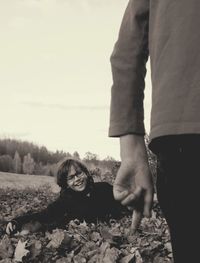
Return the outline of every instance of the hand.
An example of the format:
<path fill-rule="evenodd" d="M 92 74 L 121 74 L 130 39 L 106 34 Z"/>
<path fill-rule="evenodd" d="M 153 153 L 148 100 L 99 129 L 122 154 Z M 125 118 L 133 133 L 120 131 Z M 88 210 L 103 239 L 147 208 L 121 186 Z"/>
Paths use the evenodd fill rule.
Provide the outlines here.
<path fill-rule="evenodd" d="M 10 235 L 16 231 L 17 227 L 16 223 L 12 221 L 8 223 L 6 227 L 6 232 L 9 236 Z"/>
<path fill-rule="evenodd" d="M 151 216 L 151 210 L 153 199 L 153 183 L 151 174 L 148 162 L 147 154 L 146 150 L 143 136 L 135 135 L 128 135 L 121 137 L 121 154 L 122 162 L 116 177 L 114 184 L 113 191 L 115 199 L 121 202 L 122 205 L 128 206 L 128 208 L 133 210 L 132 226 L 131 227 L 133 232 L 135 232 L 141 222 L 142 216 L 149 217 Z"/>

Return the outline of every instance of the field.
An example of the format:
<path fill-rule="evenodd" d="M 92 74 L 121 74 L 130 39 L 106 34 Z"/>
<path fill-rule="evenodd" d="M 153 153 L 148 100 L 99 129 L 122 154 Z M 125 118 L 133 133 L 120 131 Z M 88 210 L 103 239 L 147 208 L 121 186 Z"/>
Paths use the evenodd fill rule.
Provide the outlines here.
<path fill-rule="evenodd" d="M 66 225 L 66 229 L 59 229 L 55 227 L 41 232 L 35 232 L 36 225 L 32 224 L 25 225 L 21 232 L 16 233 L 15 235 L 9 236 L 5 233 L 6 222 L 16 216 L 21 215 L 29 211 L 35 211 L 43 209 L 59 195 L 59 188 L 56 184 L 54 178 L 45 176 L 24 175 L 4 173 L 0 173 L 0 198 L 1 202 L 0 221 L 0 263 L 28 262 L 33 263 L 48 263 L 52 262 L 59 263 L 83 263 L 87 262 L 92 263 L 113 263 L 117 262 L 122 263 L 143 263 L 157 263 L 172 262 L 172 256 L 170 240 L 167 225 L 161 214 L 157 203 L 154 204 L 153 215 L 151 219 L 143 219 L 139 231 L 134 235 L 130 233 L 131 216 L 127 216 L 119 220 L 112 220 L 108 223 L 102 222 L 97 222 L 97 224 L 89 224 L 75 220 Z"/>

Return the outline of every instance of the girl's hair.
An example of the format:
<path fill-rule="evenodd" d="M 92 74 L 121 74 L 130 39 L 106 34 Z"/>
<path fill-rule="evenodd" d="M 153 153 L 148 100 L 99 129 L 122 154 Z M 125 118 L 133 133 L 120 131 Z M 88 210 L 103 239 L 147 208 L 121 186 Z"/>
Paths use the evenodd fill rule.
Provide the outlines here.
<path fill-rule="evenodd" d="M 59 168 L 57 174 L 57 184 L 62 188 L 66 188 L 68 187 L 67 182 L 67 177 L 71 166 L 79 167 L 87 176 L 87 185 L 93 185 L 94 182 L 92 177 L 89 172 L 86 166 L 79 161 L 72 159 L 68 159 L 62 163 Z"/>

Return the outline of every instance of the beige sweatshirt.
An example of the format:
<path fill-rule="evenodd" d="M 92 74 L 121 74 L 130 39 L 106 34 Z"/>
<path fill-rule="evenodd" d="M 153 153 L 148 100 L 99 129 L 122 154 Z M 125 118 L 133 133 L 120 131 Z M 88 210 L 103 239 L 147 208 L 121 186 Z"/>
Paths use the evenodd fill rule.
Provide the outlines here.
<path fill-rule="evenodd" d="M 152 86 L 152 103 L 151 120 L 150 141 L 161 136 L 169 135 L 190 134 L 200 134 L 200 31 L 199 27 L 200 23 L 200 0 L 130 0 L 124 15 L 120 30 L 118 39 L 115 45 L 111 58 L 113 81 L 111 102 L 109 137 L 118 137 L 127 134 L 144 134 L 144 113 L 143 104 L 146 68 L 146 63 L 150 55 Z"/>

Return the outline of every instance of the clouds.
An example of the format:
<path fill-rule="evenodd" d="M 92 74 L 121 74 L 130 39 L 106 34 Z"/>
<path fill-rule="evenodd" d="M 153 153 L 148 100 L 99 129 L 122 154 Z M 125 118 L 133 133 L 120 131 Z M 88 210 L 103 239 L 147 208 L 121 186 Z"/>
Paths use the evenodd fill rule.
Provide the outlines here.
<path fill-rule="evenodd" d="M 37 102 L 33 102 L 29 101 L 31 102 L 22 102 L 21 104 L 26 106 L 38 108 L 45 108 L 49 110 L 56 110 L 73 111 L 80 111 L 84 110 L 89 111 L 105 111 L 109 110 L 109 106 L 105 105 L 94 106 L 84 105 L 66 105 L 50 103 Z"/>
<path fill-rule="evenodd" d="M 83 154 L 87 151 L 92 151 L 104 157 L 110 155 L 119 158 L 118 140 L 108 139 L 110 91 L 112 80 L 109 58 L 116 40 L 122 16 L 128 0 L 5 0 L 0 0 L 1 4 L 0 15 L 0 58 L 0 81 L 2 101 L 0 105 L 1 134 L 7 134 L 11 136 L 15 136 L 47 146 L 51 150 L 61 149 L 72 152 L 76 150 Z"/>

